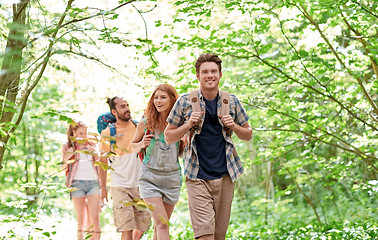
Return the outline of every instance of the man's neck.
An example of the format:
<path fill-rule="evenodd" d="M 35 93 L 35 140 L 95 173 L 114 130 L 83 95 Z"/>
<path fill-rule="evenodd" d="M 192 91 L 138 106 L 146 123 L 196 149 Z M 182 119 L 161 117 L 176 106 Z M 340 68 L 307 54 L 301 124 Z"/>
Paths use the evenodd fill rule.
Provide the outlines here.
<path fill-rule="evenodd" d="M 200 89 L 202 90 L 200 90 L 203 97 L 207 100 L 213 100 L 217 97 L 219 89 L 217 87 L 216 89 L 206 90 Z"/>
<path fill-rule="evenodd" d="M 126 126 L 130 123 L 131 119 L 127 121 L 122 120 L 118 119 L 117 118 L 116 124 L 115 122 L 116 126 Z"/>

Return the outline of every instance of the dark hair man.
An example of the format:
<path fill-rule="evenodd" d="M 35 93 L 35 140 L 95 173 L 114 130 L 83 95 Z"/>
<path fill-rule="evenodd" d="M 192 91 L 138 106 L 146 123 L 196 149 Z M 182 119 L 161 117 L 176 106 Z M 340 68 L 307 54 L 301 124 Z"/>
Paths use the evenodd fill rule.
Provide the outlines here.
<path fill-rule="evenodd" d="M 134 204 L 126 204 L 134 201 L 134 199 L 140 199 L 138 184 L 139 171 L 141 166 L 141 162 L 135 153 L 131 153 L 131 142 L 136 131 L 136 126 L 131 119 L 131 114 L 128 102 L 120 97 L 108 98 L 107 102 L 109 105 L 111 113 L 115 116 L 117 120 L 114 124 L 109 126 L 101 132 L 101 142 L 100 146 L 101 156 L 112 151 L 116 154 L 109 157 L 111 161 L 111 167 L 115 170 L 111 172 L 111 193 L 113 201 L 113 207 L 114 223 L 118 231 L 122 233 L 121 240 L 139 240 L 143 234 L 149 227 L 151 223 L 151 218 L 148 211 L 138 211 Z M 100 171 L 101 187 L 101 198 L 103 202 L 107 201 L 107 192 L 106 183 L 107 173 L 101 167 Z M 116 131 L 115 140 L 116 144 L 110 144 L 111 135 L 110 132 L 114 126 Z M 107 163 L 107 157 L 101 157 L 100 162 Z"/>

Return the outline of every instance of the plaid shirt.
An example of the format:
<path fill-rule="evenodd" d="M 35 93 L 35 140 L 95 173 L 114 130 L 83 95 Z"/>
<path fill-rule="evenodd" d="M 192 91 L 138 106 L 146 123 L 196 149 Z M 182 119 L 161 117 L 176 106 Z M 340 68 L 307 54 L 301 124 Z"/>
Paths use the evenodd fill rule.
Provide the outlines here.
<path fill-rule="evenodd" d="M 195 130 L 190 144 L 188 144 L 184 151 L 184 174 L 190 179 L 196 179 L 199 171 L 199 163 L 196 145 L 195 142 L 195 136 L 201 132 L 205 115 L 204 113 L 201 120 L 197 129 Z M 192 113 L 191 102 L 189 98 L 189 94 L 183 94 L 176 102 L 171 111 L 167 119 L 167 122 L 177 127 L 179 127 L 189 120 L 191 113 Z M 244 172 L 244 169 L 241 160 L 237 154 L 233 155 L 234 145 L 231 136 L 227 134 L 223 127 L 222 129 L 222 133 L 226 141 L 226 156 L 227 168 L 231 179 L 234 181 Z M 229 105 L 231 118 L 232 117 L 235 123 L 241 126 L 248 122 L 249 117 L 239 101 L 235 95 L 230 94 Z M 199 90 L 199 95 L 201 110 L 205 112 L 206 109 L 202 94 Z M 221 109 L 221 97 L 219 92 L 218 96 L 217 109 L 218 115 L 220 115 Z"/>

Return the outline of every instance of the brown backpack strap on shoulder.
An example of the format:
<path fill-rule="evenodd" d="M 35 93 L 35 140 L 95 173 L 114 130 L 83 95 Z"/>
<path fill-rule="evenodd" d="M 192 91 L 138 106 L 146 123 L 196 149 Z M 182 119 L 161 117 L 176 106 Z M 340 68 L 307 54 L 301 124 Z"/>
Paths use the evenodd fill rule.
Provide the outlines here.
<path fill-rule="evenodd" d="M 193 112 L 201 112 L 201 108 L 199 99 L 198 94 L 199 96 L 198 92 L 199 90 L 197 89 L 192 91 L 189 94 L 189 98 L 191 103 L 192 111 Z M 194 134 L 195 129 L 199 128 L 198 127 L 198 125 L 196 125 L 190 129 L 188 137 L 188 140 L 187 145 L 188 143 L 190 148 L 192 138 Z"/>
<path fill-rule="evenodd" d="M 198 94 L 198 90 L 194 90 L 189 93 L 189 97 L 191 102 L 192 110 L 194 112 L 201 112 L 200 102 L 199 99 Z"/>
<path fill-rule="evenodd" d="M 221 101 L 221 116 L 229 115 L 230 113 L 229 103 L 230 95 L 228 92 L 222 91 L 220 89 Z M 225 127 L 225 132 L 226 130 L 227 134 L 231 136 L 232 132 L 228 127 Z"/>
<path fill-rule="evenodd" d="M 221 97 L 221 116 L 228 115 L 229 115 L 229 101 L 230 95 L 229 93 L 224 91 L 220 91 Z"/>

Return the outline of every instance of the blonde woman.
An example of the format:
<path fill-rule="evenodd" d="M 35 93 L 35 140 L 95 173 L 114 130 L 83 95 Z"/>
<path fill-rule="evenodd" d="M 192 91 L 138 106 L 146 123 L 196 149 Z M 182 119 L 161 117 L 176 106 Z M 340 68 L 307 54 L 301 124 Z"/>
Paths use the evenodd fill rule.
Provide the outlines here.
<path fill-rule="evenodd" d="M 91 239 L 100 239 L 100 192 L 98 170 L 93 164 L 98 158 L 90 154 L 95 152 L 95 144 L 88 141 L 87 128 L 83 122 L 75 122 L 69 126 L 67 132 L 68 142 L 63 147 L 63 168 L 66 169 L 66 173 L 67 177 L 66 186 L 77 189 L 70 193 L 74 205 L 78 227 L 77 239 L 87 239 L 87 235 L 91 235 Z"/>

